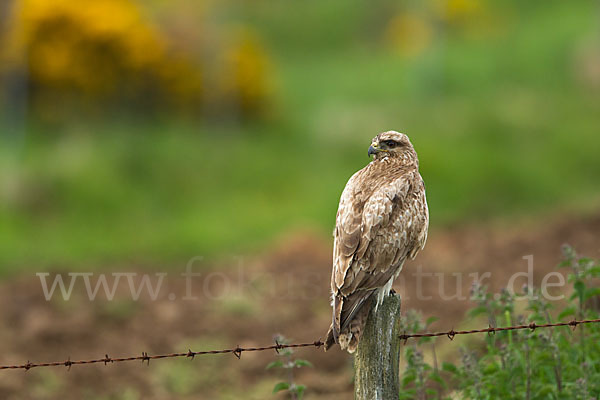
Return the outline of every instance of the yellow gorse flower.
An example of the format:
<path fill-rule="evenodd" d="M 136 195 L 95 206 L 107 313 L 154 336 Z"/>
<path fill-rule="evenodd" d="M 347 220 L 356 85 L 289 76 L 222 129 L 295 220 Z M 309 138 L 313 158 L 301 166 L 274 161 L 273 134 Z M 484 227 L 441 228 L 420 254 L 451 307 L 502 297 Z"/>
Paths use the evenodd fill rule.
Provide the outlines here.
<path fill-rule="evenodd" d="M 255 113 L 269 93 L 268 58 L 257 37 L 247 29 L 241 30 L 219 50 L 220 58 L 203 57 L 202 49 L 203 43 L 193 43 L 183 48 L 170 41 L 168 36 L 146 16 L 134 0 L 15 0 L 11 25 L 2 43 L 0 70 L 14 68 L 24 68 L 32 85 L 34 103 L 50 94 L 50 99 L 55 94 L 83 96 L 93 103 L 107 98 L 118 99 L 148 99 L 147 93 L 151 93 L 153 101 L 179 108 L 195 110 L 207 102 L 215 103 L 236 101 L 244 113 Z M 219 71 L 219 75 L 210 77 L 219 81 L 203 94 L 206 68 Z"/>

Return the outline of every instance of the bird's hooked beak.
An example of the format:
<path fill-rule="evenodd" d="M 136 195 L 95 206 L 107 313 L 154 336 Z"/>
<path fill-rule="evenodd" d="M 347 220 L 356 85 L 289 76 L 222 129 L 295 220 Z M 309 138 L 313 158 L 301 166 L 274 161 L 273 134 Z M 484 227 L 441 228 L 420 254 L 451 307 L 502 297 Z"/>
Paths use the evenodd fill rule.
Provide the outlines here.
<path fill-rule="evenodd" d="M 385 150 L 383 150 L 378 147 L 378 143 L 374 142 L 372 142 L 368 150 L 368 156 L 374 155 Z"/>

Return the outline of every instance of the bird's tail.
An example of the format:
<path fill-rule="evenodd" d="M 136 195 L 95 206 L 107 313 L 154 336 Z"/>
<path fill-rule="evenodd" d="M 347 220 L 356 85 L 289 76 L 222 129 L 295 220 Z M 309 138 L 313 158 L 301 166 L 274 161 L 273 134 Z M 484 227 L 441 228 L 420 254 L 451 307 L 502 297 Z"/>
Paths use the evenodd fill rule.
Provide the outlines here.
<path fill-rule="evenodd" d="M 374 291 L 358 292 L 346 297 L 340 296 L 336 296 L 334 300 L 333 314 L 332 323 L 327 334 L 325 342 L 325 352 L 336 343 L 340 344 L 341 350 L 346 350 L 353 354 L 357 346 L 370 311 Z"/>

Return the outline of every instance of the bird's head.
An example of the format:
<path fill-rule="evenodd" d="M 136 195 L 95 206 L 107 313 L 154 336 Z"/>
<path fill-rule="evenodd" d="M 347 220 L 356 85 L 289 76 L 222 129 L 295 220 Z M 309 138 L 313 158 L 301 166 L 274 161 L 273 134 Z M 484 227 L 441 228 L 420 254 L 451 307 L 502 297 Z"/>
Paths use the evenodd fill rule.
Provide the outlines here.
<path fill-rule="evenodd" d="M 386 131 L 374 137 L 368 150 L 368 154 L 369 156 L 373 155 L 375 160 L 380 159 L 388 158 L 400 160 L 406 163 L 413 162 L 417 162 L 417 158 L 416 153 L 407 135 L 394 131 Z"/>

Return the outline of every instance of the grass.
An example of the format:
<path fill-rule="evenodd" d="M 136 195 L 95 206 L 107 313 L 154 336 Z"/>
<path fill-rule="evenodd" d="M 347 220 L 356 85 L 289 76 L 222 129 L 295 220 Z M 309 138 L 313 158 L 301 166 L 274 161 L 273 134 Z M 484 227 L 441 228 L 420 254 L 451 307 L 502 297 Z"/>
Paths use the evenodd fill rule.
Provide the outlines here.
<path fill-rule="evenodd" d="M 409 57 L 391 50 L 382 38 L 388 16 L 381 11 L 398 12 L 391 4 L 381 8 L 348 7 L 342 2 L 310 2 L 300 15 L 264 5 L 239 11 L 246 22 L 256 24 L 272 54 L 277 73 L 274 80 L 278 89 L 271 117 L 265 121 L 243 124 L 201 124 L 166 118 L 145 122 L 127 120 L 81 121 L 55 129 L 29 122 L 24 144 L 8 143 L 0 149 L 0 272 L 9 273 L 21 269 L 41 269 L 130 263 L 153 264 L 183 262 L 195 255 L 215 256 L 245 252 L 264 246 L 280 233 L 304 227 L 316 228 L 329 237 L 340 192 L 351 174 L 368 162 L 366 151 L 370 138 L 382 130 L 395 129 L 409 133 L 421 159 L 421 170 L 426 182 L 433 226 L 469 221 L 509 218 L 557 210 L 591 208 L 598 198 L 600 105 L 597 90 L 577 82 L 576 51 L 597 29 L 594 4 L 551 2 L 536 6 L 488 3 L 495 16 L 492 33 L 465 34 L 444 30 L 421 54 Z"/>

